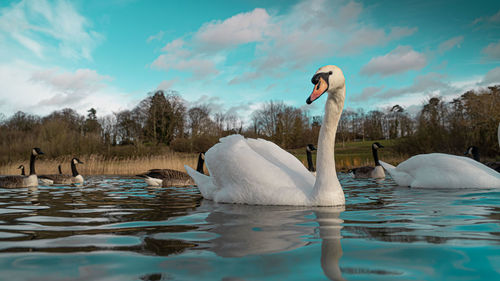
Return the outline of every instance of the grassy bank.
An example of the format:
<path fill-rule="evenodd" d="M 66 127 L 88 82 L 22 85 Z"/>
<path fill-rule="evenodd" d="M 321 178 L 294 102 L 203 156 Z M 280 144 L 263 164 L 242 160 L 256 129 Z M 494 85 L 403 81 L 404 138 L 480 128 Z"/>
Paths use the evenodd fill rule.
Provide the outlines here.
<path fill-rule="evenodd" d="M 163 151 L 162 155 L 150 156 L 124 157 L 118 158 L 106 159 L 102 156 L 96 155 L 84 156 L 78 157 L 85 163 L 82 165 L 78 165 L 78 171 L 83 175 L 96 175 L 100 174 L 111 175 L 133 175 L 144 172 L 153 168 L 166 168 L 184 171 L 185 164 L 196 168 L 197 154 L 191 153 L 179 153 L 168 151 Z M 365 141 L 363 142 L 349 142 L 344 144 L 340 143 L 336 144 L 335 158 L 337 171 L 346 171 L 352 168 L 367 165 L 374 165 L 371 150 L 372 141 Z M 62 158 L 53 159 L 49 159 L 45 156 L 38 160 L 36 167 L 38 174 L 48 174 L 57 173 L 57 165 L 62 164 L 63 173 L 70 173 L 70 156 Z M 392 145 L 392 141 L 383 140 L 379 141 L 385 148 L 379 150 L 379 158 L 390 163 L 399 163 L 408 157 L 404 155 L 399 155 L 391 149 Z M 16 168 L 22 163 L 28 170 L 29 166 L 28 160 L 8 163 L 0 167 L 0 174 L 18 174 L 20 171 Z M 288 151 L 293 154 L 307 166 L 305 147 Z M 313 160 L 315 163 L 316 153 L 313 153 Z"/>
<path fill-rule="evenodd" d="M 335 149 L 335 159 L 337 172 L 345 172 L 353 168 L 363 166 L 374 166 L 373 155 L 372 157 L 371 146 L 374 141 L 361 141 L 355 142 L 337 143 Z M 379 140 L 378 142 L 382 144 L 385 147 L 379 150 L 379 159 L 389 163 L 396 164 L 402 162 L 409 157 L 406 155 L 401 155 L 392 149 L 393 143 L 395 141 L 389 140 Z M 289 151 L 293 154 L 307 166 L 306 157 L 306 152 L 305 148 L 301 148 Z M 316 154 L 314 151 L 313 156 L 313 161 L 315 164 L 316 158 Z"/>

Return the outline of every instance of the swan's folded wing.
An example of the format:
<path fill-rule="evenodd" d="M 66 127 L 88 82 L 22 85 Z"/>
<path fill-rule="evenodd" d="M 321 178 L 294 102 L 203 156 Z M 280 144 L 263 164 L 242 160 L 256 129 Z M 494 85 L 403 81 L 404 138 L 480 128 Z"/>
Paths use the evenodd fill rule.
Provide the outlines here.
<path fill-rule="evenodd" d="M 315 178 L 299 160 L 294 156 L 281 148 L 277 145 L 272 142 L 262 139 L 246 139 L 249 146 L 257 153 L 265 159 L 276 166 L 280 167 L 296 181 L 301 185 L 311 186 L 314 185 Z"/>
<path fill-rule="evenodd" d="M 290 173 L 291 169 L 282 161 L 270 161 L 264 155 L 256 152 L 242 136 L 237 135 L 221 138 L 220 142 L 207 151 L 206 156 L 206 164 L 214 185 L 217 189 L 214 201 L 223 202 L 259 204 L 280 204 L 280 200 L 286 200 L 289 202 L 294 199 L 289 198 L 284 198 L 284 194 L 290 195 L 298 200 L 303 199 L 306 193 L 311 189 L 314 182 L 314 177 L 309 174 L 312 180 L 310 184 L 306 185 L 305 181 Z M 266 154 L 273 154 L 271 150 Z M 308 173 L 306 167 L 302 168 Z"/>

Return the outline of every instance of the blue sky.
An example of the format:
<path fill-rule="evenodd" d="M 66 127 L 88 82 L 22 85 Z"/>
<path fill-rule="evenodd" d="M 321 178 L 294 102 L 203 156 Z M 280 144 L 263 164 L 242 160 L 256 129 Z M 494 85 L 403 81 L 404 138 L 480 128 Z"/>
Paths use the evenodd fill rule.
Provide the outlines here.
<path fill-rule="evenodd" d="M 133 107 L 150 92 L 159 89 L 176 90 L 190 106 L 206 102 L 214 111 L 235 112 L 244 117 L 264 102 L 271 100 L 282 100 L 291 105 L 307 108 L 314 114 L 322 114 L 322 101 L 306 107 L 305 100 L 312 90 L 310 79 L 316 70 L 323 65 L 334 64 L 342 68 L 346 77 L 347 91 L 346 108 L 369 110 L 399 104 L 411 109 L 422 104 L 429 97 L 437 95 L 450 99 L 466 91 L 500 83 L 500 1 L 494 1 L 391 1 L 340 1 L 334 0 L 300 1 L 277 0 L 217 1 L 38 1 L 0 1 L 0 113 L 8 116 L 19 110 L 42 115 L 70 106 L 83 114 L 92 106 L 102 115 Z"/>

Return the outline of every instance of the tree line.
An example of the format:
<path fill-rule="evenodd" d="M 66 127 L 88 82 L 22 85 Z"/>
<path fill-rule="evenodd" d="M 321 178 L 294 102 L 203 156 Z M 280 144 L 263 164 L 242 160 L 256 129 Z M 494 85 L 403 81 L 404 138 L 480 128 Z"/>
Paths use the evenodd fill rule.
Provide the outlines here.
<path fill-rule="evenodd" d="M 311 116 L 307 110 L 289 105 L 281 101 L 268 101 L 250 115 L 247 124 L 235 112 L 215 112 L 206 104 L 188 107 L 178 92 L 171 91 L 156 91 L 149 94 L 132 109 L 120 111 L 100 117 L 94 108 L 88 109 L 86 117 L 69 108 L 56 111 L 43 117 L 23 112 L 17 112 L 8 118 L 0 116 L 0 164 L 26 158 L 27 147 L 40 146 L 49 155 L 56 157 L 68 155 L 99 154 L 108 157 L 125 157 L 157 154 L 167 149 L 183 152 L 194 152 L 205 151 L 224 136 L 237 133 L 250 137 L 258 137 L 270 140 L 286 149 L 303 147 L 308 143 L 316 143 L 323 116 Z M 352 141 L 390 139 L 396 140 L 395 147 L 398 152 L 405 155 L 430 152 L 458 153 L 470 145 L 477 145 L 484 156 L 494 157 L 500 153 L 497 137 L 497 127 L 500 121 L 500 85 L 477 91 L 469 91 L 448 103 L 439 97 L 430 98 L 417 115 L 412 116 L 402 106 L 396 105 L 389 108 L 365 112 L 361 109 L 344 111 L 339 122 L 336 141 L 340 144 Z"/>

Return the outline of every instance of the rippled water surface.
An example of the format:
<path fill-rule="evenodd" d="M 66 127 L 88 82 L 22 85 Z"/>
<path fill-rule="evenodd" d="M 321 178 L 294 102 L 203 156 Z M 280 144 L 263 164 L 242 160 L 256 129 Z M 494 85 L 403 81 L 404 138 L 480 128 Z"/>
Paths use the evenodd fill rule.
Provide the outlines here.
<path fill-rule="evenodd" d="M 360 181 L 338 174 L 348 199 L 345 208 L 303 208 L 218 204 L 202 199 L 195 187 L 181 188 L 148 188 L 141 180 L 132 178 L 100 176 L 88 177 L 84 187 L 59 186 L 55 187 L 40 186 L 36 189 L 0 189 L 0 280 L 329 280 L 500 280 L 500 192 L 496 190 L 423 190 L 398 187 L 389 179 L 377 182 L 370 180 Z"/>

